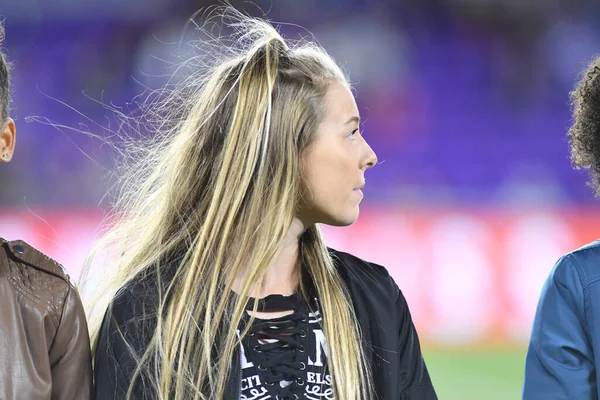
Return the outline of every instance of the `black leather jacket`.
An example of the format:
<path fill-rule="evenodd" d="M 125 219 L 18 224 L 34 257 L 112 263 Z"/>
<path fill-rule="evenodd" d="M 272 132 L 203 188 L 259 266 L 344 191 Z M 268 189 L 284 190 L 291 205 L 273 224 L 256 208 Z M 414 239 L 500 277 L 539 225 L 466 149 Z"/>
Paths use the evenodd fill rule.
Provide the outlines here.
<path fill-rule="evenodd" d="M 350 293 L 360 327 L 367 359 L 371 366 L 376 398 L 380 400 L 433 400 L 437 398 L 421 352 L 419 340 L 404 296 L 385 268 L 362 260 L 349 254 L 331 250 L 332 255 Z M 142 354 L 152 334 L 155 320 L 145 319 L 143 323 L 138 319 L 153 301 L 152 290 L 143 284 L 129 284 L 119 291 L 105 316 L 95 355 L 96 396 L 98 400 L 109 400 L 122 399 L 131 382 L 131 376 L 136 367 L 136 363 L 119 333 L 119 328 L 138 355 Z M 239 363 L 234 362 L 231 369 L 229 390 L 225 397 L 226 400 L 238 400 L 241 376 Z M 142 380 L 135 388 L 133 399 L 151 399 L 155 397 Z"/>

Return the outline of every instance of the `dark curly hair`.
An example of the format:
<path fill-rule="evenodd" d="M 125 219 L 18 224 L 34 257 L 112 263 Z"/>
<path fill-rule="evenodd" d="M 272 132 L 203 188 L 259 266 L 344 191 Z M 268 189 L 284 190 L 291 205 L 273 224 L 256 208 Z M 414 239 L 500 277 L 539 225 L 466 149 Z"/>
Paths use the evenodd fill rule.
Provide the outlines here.
<path fill-rule="evenodd" d="M 0 123 L 1 123 L 7 120 L 9 115 L 9 98 L 10 94 L 9 87 L 9 75 L 10 65 L 6 59 L 5 55 L 0 50 Z M 0 45 L 4 40 L 5 33 L 2 21 L 0 21 Z"/>
<path fill-rule="evenodd" d="M 591 180 L 589 184 L 594 190 L 597 197 L 600 197 L 600 56 L 596 56 L 583 73 L 581 80 L 576 85 L 570 95 L 573 113 L 573 124 L 567 133 L 571 150 L 571 159 L 575 168 L 589 170 Z"/>

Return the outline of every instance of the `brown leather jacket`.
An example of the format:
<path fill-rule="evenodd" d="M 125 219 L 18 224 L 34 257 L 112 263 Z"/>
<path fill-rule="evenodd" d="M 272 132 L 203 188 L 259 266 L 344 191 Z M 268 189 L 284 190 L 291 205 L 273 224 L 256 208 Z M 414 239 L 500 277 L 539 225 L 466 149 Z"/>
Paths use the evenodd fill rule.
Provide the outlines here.
<path fill-rule="evenodd" d="M 0 237 L 0 399 L 5 400 L 64 400 L 86 400 L 92 398 L 92 371 L 89 338 L 84 310 L 77 292 L 62 266 L 22 241 L 8 242 Z"/>

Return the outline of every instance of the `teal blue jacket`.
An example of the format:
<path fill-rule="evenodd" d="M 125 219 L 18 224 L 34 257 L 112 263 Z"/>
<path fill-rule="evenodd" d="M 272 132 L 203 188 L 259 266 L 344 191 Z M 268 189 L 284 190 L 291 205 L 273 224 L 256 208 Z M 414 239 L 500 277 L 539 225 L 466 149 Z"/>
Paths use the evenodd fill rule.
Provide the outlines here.
<path fill-rule="evenodd" d="M 543 288 L 535 316 L 531 338 L 526 359 L 523 400 L 567 400 L 599 400 L 597 367 L 600 358 L 600 240 L 587 245 L 560 258 L 552 270 Z"/>

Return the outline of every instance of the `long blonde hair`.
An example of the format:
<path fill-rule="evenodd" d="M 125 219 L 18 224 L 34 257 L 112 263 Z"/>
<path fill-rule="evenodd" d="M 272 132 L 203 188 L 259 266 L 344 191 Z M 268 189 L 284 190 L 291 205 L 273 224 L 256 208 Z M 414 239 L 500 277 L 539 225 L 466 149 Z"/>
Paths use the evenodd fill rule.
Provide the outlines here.
<path fill-rule="evenodd" d="M 336 80 L 348 84 L 344 74 L 324 50 L 312 42 L 302 41 L 288 45 L 273 26 L 264 20 L 250 18 L 229 10 L 228 15 L 235 17 L 236 41 L 226 49 L 227 58 L 184 82 L 167 103 L 181 102 L 179 108 L 169 115 L 178 117 L 174 124 L 162 123 L 157 130 L 157 136 L 122 178 L 122 188 L 114 208 L 112 227 L 101 240 L 96 250 L 117 245 L 119 257 L 110 283 L 100 288 L 104 296 L 112 297 L 118 288 L 143 276 L 165 279 L 165 260 L 176 253 L 183 254 L 153 313 L 157 320 L 156 330 L 144 354 L 138 357 L 138 364 L 127 398 L 131 396 L 135 380 L 151 370 L 152 383 L 159 399 L 221 399 L 225 391 L 234 353 L 241 340 L 236 332 L 252 287 L 262 280 L 292 223 L 302 191 L 301 154 L 311 141 L 324 112 L 323 99 L 329 83 Z M 320 302 L 328 351 L 328 363 L 336 398 L 350 400 L 371 399 L 370 371 L 362 349 L 360 332 L 348 292 L 316 226 L 311 226 L 300 237 L 300 261 L 314 282 Z M 243 286 L 238 295 L 232 293 L 232 277 L 244 276 Z M 96 348 L 100 326 L 97 321 L 91 324 L 92 346 Z M 111 305 L 99 300 L 95 306 L 104 310 Z"/>

